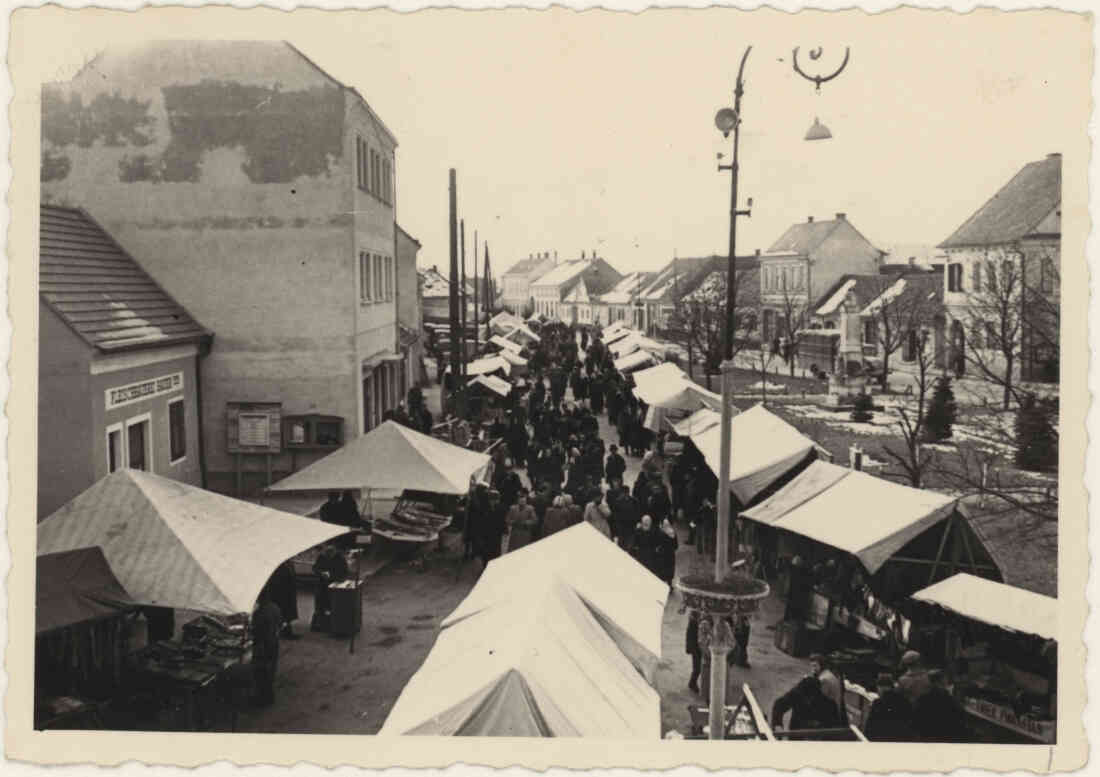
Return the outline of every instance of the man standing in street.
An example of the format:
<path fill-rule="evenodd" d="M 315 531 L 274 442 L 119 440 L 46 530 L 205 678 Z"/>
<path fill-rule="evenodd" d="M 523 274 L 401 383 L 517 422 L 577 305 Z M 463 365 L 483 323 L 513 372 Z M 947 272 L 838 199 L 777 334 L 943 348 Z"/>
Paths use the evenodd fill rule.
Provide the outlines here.
<path fill-rule="evenodd" d="M 253 640 L 252 661 L 255 694 L 252 700 L 256 706 L 268 706 L 274 703 L 273 684 L 277 668 L 279 652 L 279 631 L 282 618 L 282 613 L 271 599 L 269 592 L 266 587 L 261 591 L 252 620 L 252 636 Z"/>
<path fill-rule="evenodd" d="M 618 452 L 618 448 L 615 444 L 611 444 L 605 467 L 605 475 L 609 484 L 616 479 L 622 480 L 626 467 L 625 460 Z"/>
<path fill-rule="evenodd" d="M 877 682 L 878 698 L 872 703 L 864 729 L 865 736 L 872 742 L 896 742 L 913 741 L 915 737 L 912 726 L 913 708 L 904 694 L 896 687 L 893 676 L 888 673 L 880 673 Z"/>

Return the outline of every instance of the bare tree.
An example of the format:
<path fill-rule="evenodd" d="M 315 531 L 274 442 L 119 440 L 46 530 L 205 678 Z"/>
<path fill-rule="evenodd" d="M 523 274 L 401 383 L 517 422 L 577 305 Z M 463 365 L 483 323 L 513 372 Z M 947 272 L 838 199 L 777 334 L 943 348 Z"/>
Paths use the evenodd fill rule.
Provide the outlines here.
<path fill-rule="evenodd" d="M 973 367 L 980 378 L 1002 389 L 1002 407 L 1007 410 L 1013 402 L 1019 404 L 1025 392 L 1017 378 L 1017 372 L 1027 375 L 1038 353 L 1045 354 L 1042 360 L 1048 365 L 1057 365 L 1060 354 L 1058 331 L 1060 306 L 1055 290 L 1059 281 L 1055 249 L 1038 247 L 1025 252 L 1018 244 L 1005 248 L 986 248 L 982 258 L 972 263 L 965 323 L 970 335 L 965 352 L 965 363 Z"/>
<path fill-rule="evenodd" d="M 904 477 L 915 488 L 922 488 L 925 474 L 936 458 L 933 452 L 922 448 L 926 422 L 926 400 L 934 379 L 932 375 L 934 355 L 929 345 L 930 333 L 922 326 L 922 322 L 913 322 L 917 328 L 910 330 L 915 333 L 912 354 L 916 369 L 915 377 L 917 390 L 914 403 L 907 407 L 898 406 L 899 419 L 898 424 L 905 448 L 899 450 L 890 445 L 883 445 L 883 452 L 900 466 Z M 909 329 L 904 336 L 909 337 Z"/>
<path fill-rule="evenodd" d="M 670 326 L 683 332 L 689 349 L 694 349 L 702 356 L 707 389 L 711 389 L 711 374 L 716 372 L 724 356 L 724 335 L 726 316 L 727 273 L 718 269 L 709 272 L 697 288 L 679 298 L 670 319 Z M 734 357 L 744 349 L 749 337 L 756 331 L 758 320 L 757 314 L 758 286 L 755 270 L 736 274 L 734 321 L 735 335 L 732 347 Z"/>
<path fill-rule="evenodd" d="M 911 332 L 918 332 L 930 320 L 937 297 L 933 284 L 942 284 L 942 276 L 936 274 L 908 276 L 882 276 L 872 282 L 871 296 L 872 301 L 865 310 L 874 341 L 882 351 L 882 362 L 881 385 L 887 386 L 890 356 L 905 344 Z"/>
<path fill-rule="evenodd" d="M 788 287 L 785 274 L 781 276 L 783 287 L 783 298 L 779 312 L 779 324 L 782 336 L 786 338 L 786 352 L 780 354 L 788 362 L 790 376 L 794 378 L 795 370 L 795 363 L 802 334 L 808 327 L 807 305 L 803 297 L 796 290 Z"/>

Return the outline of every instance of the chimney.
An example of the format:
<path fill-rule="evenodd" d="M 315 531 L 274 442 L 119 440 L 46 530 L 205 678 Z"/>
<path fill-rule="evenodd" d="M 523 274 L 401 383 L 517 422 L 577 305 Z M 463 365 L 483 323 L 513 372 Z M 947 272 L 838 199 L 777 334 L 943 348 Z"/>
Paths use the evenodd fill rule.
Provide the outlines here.
<path fill-rule="evenodd" d="M 755 256 L 758 257 L 761 255 L 761 250 L 760 248 L 756 248 L 755 251 Z"/>
<path fill-rule="evenodd" d="M 855 471 L 862 471 L 863 467 L 863 450 L 857 445 L 852 445 L 849 449 L 849 459 L 851 469 Z"/>
<path fill-rule="evenodd" d="M 916 263 L 916 257 L 911 255 L 908 259 L 908 264 L 910 267 L 914 267 Z"/>
<path fill-rule="evenodd" d="M 581 258 L 582 260 L 586 258 L 586 253 L 583 249 L 582 252 Z"/>
<path fill-rule="evenodd" d="M 814 222 L 814 218 L 811 214 L 811 216 L 808 216 L 807 223 L 812 223 Z"/>
<path fill-rule="evenodd" d="M 842 212 L 835 213 L 836 217 L 837 222 L 838 221 L 842 221 L 846 220 L 846 214 Z"/>

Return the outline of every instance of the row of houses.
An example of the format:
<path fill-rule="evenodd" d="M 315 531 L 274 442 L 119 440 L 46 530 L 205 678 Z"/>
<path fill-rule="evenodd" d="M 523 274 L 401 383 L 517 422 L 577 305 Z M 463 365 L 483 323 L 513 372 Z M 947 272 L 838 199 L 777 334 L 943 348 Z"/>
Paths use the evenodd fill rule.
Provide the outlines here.
<path fill-rule="evenodd" d="M 420 244 L 397 225 L 397 139 L 358 91 L 334 79 L 287 42 L 171 41 L 108 50 L 67 82 L 46 84 L 42 91 L 39 367 L 39 517 L 46 516 L 96 480 L 121 466 L 143 469 L 225 493 L 244 494 L 310 463 L 378 424 L 420 378 L 421 311 L 416 264 Z"/>
<path fill-rule="evenodd" d="M 800 368 L 832 371 L 839 361 L 860 366 L 879 366 L 897 349 L 900 357 L 893 366 L 905 369 L 915 366 L 919 342 L 934 367 L 965 374 L 974 353 L 989 370 L 1004 369 L 1005 351 L 1014 355 L 1016 378 L 1038 381 L 1057 380 L 1061 194 L 1061 154 L 1052 154 L 1025 166 L 927 257 L 893 256 L 871 243 L 842 212 L 827 220 L 808 219 L 790 226 L 766 251 L 737 257 L 737 300 L 739 333 L 783 353 L 787 343 L 796 343 L 794 359 Z M 725 256 L 675 258 L 656 273 L 636 272 L 623 276 L 596 255 L 558 264 L 556 252 L 539 252 L 516 264 L 503 277 L 503 304 L 512 310 L 582 325 L 603 325 L 622 320 L 641 330 L 675 340 L 685 339 L 690 320 L 702 310 L 724 307 L 727 267 Z M 922 317 L 918 328 L 888 337 L 882 335 L 884 306 L 909 303 L 920 296 Z M 1051 313 L 1045 322 L 1022 312 L 1005 322 L 1006 307 L 1022 307 L 1025 298 Z"/>

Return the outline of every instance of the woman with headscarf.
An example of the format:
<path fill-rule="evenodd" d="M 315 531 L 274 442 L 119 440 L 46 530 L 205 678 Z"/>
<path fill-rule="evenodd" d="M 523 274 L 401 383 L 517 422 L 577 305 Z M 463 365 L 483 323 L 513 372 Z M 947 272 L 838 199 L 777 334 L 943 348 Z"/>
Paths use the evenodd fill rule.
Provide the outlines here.
<path fill-rule="evenodd" d="M 591 496 L 585 508 L 584 520 L 598 530 L 606 537 L 611 538 L 611 529 L 609 520 L 611 513 L 610 508 L 604 503 L 604 495 L 598 487 L 591 492 Z"/>
<path fill-rule="evenodd" d="M 547 537 L 568 527 L 569 525 L 569 512 L 566 507 L 565 499 L 566 495 L 560 495 L 555 497 L 551 505 L 547 510 L 542 525 L 542 537 Z"/>
<path fill-rule="evenodd" d="M 526 493 L 521 493 L 516 504 L 509 511 L 506 519 L 508 526 L 508 531 L 502 552 L 506 553 L 522 548 L 538 539 L 538 519 L 533 506 L 529 504 Z"/>

